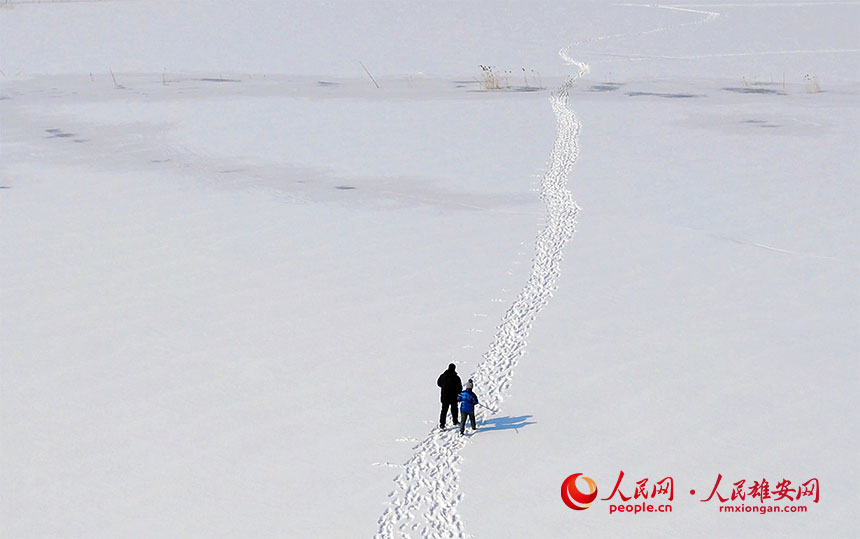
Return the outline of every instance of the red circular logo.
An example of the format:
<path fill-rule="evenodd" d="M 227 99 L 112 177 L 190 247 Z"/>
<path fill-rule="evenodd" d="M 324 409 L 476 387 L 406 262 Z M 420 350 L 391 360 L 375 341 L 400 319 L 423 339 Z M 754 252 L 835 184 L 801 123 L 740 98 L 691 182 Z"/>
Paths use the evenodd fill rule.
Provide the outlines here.
<path fill-rule="evenodd" d="M 597 496 L 597 485 L 591 478 L 584 476 L 580 473 L 576 473 L 566 478 L 561 485 L 561 497 L 564 503 L 573 510 L 583 510 L 588 508 L 593 503 Z M 589 490 L 588 494 L 581 492 L 576 485 L 576 481 L 580 476 L 587 483 Z"/>

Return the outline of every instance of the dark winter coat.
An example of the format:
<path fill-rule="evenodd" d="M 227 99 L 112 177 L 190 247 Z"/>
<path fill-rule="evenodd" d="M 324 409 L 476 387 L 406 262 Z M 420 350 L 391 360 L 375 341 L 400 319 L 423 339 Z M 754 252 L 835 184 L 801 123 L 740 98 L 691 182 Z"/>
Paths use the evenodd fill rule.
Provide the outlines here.
<path fill-rule="evenodd" d="M 443 372 L 437 380 L 437 384 L 441 389 L 441 402 L 444 404 L 456 404 L 457 402 L 458 395 L 462 390 L 462 383 L 460 378 L 455 371 L 454 365 L 450 365 L 447 371 Z"/>
<path fill-rule="evenodd" d="M 478 400 L 477 396 L 473 393 L 471 389 L 467 388 L 458 395 L 457 399 L 460 403 L 460 410 L 462 414 L 468 414 L 474 412 L 474 406 L 478 404 Z"/>

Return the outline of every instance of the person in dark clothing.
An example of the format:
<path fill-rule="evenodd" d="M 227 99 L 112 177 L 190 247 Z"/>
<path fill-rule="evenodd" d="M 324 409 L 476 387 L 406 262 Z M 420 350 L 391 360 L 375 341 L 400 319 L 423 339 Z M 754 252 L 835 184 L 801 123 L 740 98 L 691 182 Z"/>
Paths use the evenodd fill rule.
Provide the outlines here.
<path fill-rule="evenodd" d="M 461 421 L 460 428 L 460 435 L 464 434 L 467 417 L 470 421 L 472 430 L 476 430 L 476 422 L 474 408 L 478 403 L 478 397 L 472 392 L 473 385 L 473 381 L 469 379 L 464 390 L 458 396 L 458 400 L 460 403 Z"/>
<path fill-rule="evenodd" d="M 445 428 L 447 411 L 450 406 L 450 410 L 454 425 L 459 423 L 458 419 L 457 398 L 462 389 L 462 383 L 460 378 L 456 372 L 456 366 L 452 363 L 445 372 L 440 375 L 437 381 L 437 385 L 441 388 L 441 401 L 442 405 L 440 417 L 440 428 Z"/>

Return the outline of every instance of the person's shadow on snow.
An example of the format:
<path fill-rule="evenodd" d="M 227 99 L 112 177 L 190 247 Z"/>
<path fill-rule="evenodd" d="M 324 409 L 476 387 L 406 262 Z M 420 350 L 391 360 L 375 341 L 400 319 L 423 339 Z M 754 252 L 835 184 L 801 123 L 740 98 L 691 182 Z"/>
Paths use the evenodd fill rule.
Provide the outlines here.
<path fill-rule="evenodd" d="M 533 416 L 529 415 L 524 415 L 522 416 L 515 416 L 495 417 L 483 420 L 478 426 L 478 431 L 487 431 L 516 430 L 523 428 L 529 425 L 536 424 L 534 421 L 527 421 Z"/>

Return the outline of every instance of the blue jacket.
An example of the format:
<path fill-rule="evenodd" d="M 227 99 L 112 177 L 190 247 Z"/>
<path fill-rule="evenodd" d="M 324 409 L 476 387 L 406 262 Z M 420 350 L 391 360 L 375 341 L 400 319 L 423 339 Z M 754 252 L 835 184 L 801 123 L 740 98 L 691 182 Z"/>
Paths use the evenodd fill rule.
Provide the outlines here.
<path fill-rule="evenodd" d="M 466 414 L 474 412 L 474 406 L 478 404 L 478 400 L 477 396 L 473 393 L 471 389 L 466 389 L 459 394 L 457 398 L 458 402 L 460 402 L 460 412 Z"/>

